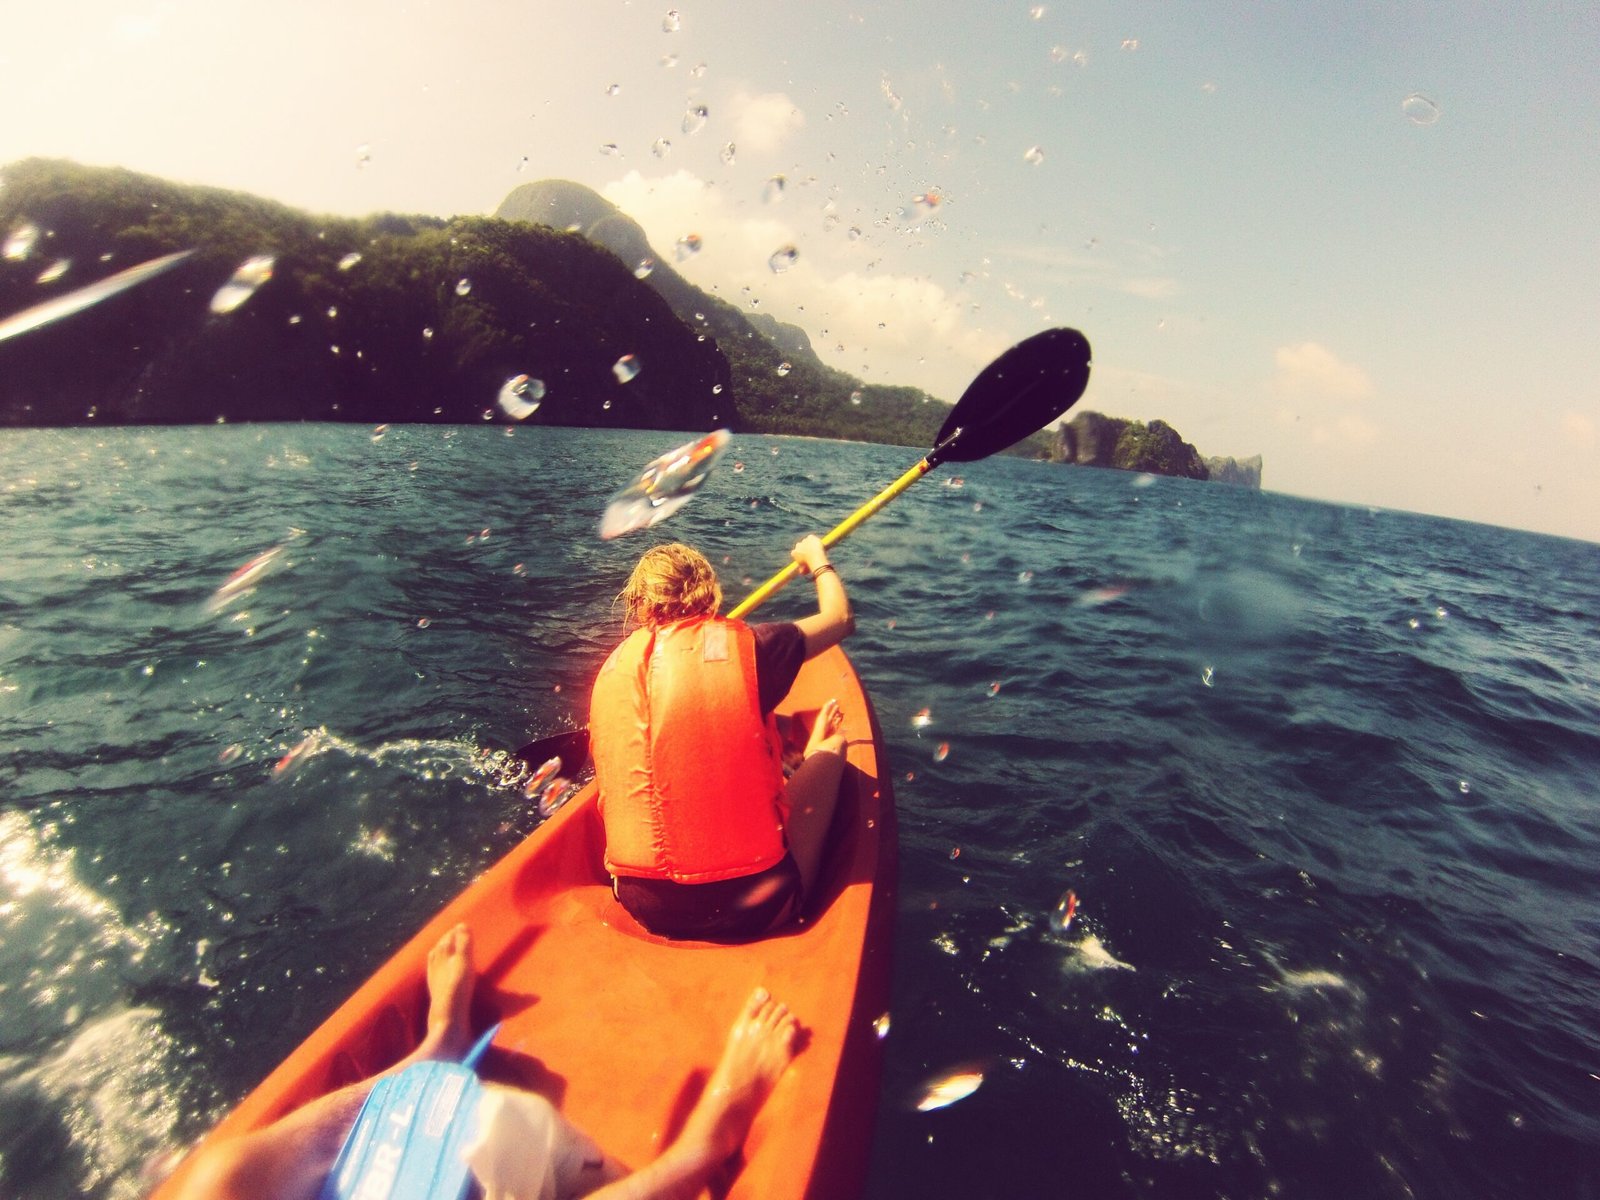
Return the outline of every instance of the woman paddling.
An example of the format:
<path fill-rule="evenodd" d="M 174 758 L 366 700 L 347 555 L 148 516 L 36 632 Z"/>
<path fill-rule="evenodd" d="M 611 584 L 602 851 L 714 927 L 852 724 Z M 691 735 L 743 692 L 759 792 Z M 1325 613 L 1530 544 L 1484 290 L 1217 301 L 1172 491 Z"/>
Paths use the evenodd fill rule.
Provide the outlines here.
<path fill-rule="evenodd" d="M 750 625 L 716 616 L 722 597 L 714 570 L 704 556 L 681 543 L 658 547 L 642 556 L 621 594 L 628 624 L 636 627 L 603 665 L 593 690 L 590 729 L 606 842 L 606 863 L 618 901 L 646 928 L 665 937 L 737 941 L 760 937 L 796 920 L 816 882 L 844 763 L 841 713 L 832 699 L 819 712 L 802 763 L 785 783 L 779 735 L 772 712 L 791 686 L 803 662 L 842 641 L 854 628 L 848 597 L 819 537 L 808 535 L 790 553 L 817 586 L 818 612 L 796 622 Z"/>

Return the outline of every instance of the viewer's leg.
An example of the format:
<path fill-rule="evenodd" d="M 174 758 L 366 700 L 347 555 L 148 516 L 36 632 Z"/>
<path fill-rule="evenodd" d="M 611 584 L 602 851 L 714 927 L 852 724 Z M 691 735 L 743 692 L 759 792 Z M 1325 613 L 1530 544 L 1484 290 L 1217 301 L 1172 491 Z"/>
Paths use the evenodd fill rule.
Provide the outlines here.
<path fill-rule="evenodd" d="M 652 1163 L 632 1175 L 590 1194 L 593 1200 L 675 1200 L 699 1195 L 718 1167 L 738 1151 L 764 1101 L 793 1058 L 798 1024 L 785 1006 L 758 987 L 732 1026 L 721 1058 L 678 1139 Z"/>
<path fill-rule="evenodd" d="M 820 872 L 824 846 L 837 802 L 845 760 L 845 740 L 840 730 L 844 721 L 837 700 L 829 699 L 819 712 L 806 749 L 805 760 L 789 780 L 787 790 L 791 810 L 785 830 L 790 852 L 799 870 L 807 901 L 813 896 Z"/>
<path fill-rule="evenodd" d="M 427 971 L 429 1009 L 425 1034 L 417 1049 L 388 1071 L 317 1099 L 267 1127 L 201 1150 L 188 1172 L 178 1200 L 247 1200 L 258 1196 L 276 1200 L 314 1200 L 376 1079 L 427 1059 L 459 1059 L 471 1045 L 468 1009 L 475 977 L 471 962 L 471 933 L 464 924 L 450 929 L 429 952 Z"/>

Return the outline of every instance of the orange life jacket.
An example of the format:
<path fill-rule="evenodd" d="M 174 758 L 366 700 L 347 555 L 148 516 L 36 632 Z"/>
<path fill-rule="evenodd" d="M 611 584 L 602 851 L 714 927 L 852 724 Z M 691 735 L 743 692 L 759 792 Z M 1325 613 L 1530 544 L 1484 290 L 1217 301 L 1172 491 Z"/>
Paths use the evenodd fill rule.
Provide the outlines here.
<path fill-rule="evenodd" d="M 605 863 L 611 874 L 700 883 L 740 877 L 773 867 L 786 852 L 782 823 L 787 816 L 780 742 L 774 720 L 760 716 L 753 633 L 745 623 L 710 617 L 635 631 L 611 654 L 599 673 L 591 698 L 590 731 L 606 842 Z"/>

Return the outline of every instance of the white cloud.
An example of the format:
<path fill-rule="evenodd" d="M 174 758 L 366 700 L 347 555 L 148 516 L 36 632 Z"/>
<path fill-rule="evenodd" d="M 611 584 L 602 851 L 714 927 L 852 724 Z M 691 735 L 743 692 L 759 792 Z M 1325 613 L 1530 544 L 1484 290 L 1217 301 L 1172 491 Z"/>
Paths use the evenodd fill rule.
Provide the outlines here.
<path fill-rule="evenodd" d="M 1171 299 L 1178 294 L 1178 286 L 1176 280 L 1166 277 L 1143 277 L 1126 279 L 1120 285 L 1120 289 L 1127 293 L 1144 299 L 1159 300 Z"/>
<path fill-rule="evenodd" d="M 1360 401 L 1372 396 L 1373 389 L 1370 379 L 1360 367 L 1342 361 L 1330 350 L 1316 342 L 1305 342 L 1297 345 L 1280 347 L 1275 354 L 1276 373 L 1269 382 L 1269 387 L 1275 395 L 1285 399 L 1304 399 Z"/>
<path fill-rule="evenodd" d="M 744 310 L 765 312 L 806 329 L 822 361 L 872 382 L 918 386 L 944 399 L 955 400 L 981 367 L 1007 347 L 1012 338 L 973 326 L 967 300 L 926 277 L 880 272 L 874 264 L 879 250 L 869 239 L 850 240 L 842 223 L 828 232 L 810 222 L 816 208 L 788 203 L 752 209 L 685 170 L 650 179 L 635 171 L 603 188 L 604 196 L 641 224 L 657 253 L 671 259 L 673 245 L 688 231 L 701 235 L 702 251 L 674 266 L 692 282 Z M 778 274 L 768 264 L 775 251 L 792 244 L 800 253 L 792 266 Z"/>
<path fill-rule="evenodd" d="M 805 124 L 804 112 L 784 93 L 763 93 L 754 95 L 741 91 L 734 95 L 730 103 L 733 113 L 734 140 L 739 151 L 770 154 Z"/>
<path fill-rule="evenodd" d="M 1579 412 L 1568 410 L 1561 415 L 1560 426 L 1563 439 L 1569 444 L 1587 448 L 1596 444 L 1596 426 L 1594 420 Z"/>

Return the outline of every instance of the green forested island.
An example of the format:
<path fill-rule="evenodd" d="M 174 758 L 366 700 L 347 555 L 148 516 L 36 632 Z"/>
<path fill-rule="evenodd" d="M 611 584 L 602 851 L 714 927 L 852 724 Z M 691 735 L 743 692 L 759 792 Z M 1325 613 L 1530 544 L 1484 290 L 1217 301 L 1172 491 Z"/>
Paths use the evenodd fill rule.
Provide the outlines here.
<path fill-rule="evenodd" d="M 544 400 L 525 423 L 800 434 L 900 444 L 930 445 L 949 405 L 914 388 L 868 385 L 821 362 L 800 328 L 748 314 L 690 284 L 653 252 L 638 225 L 590 189 L 560 180 L 516 188 L 492 218 L 376 215 L 358 219 L 314 216 L 257 197 L 54 160 L 31 159 L 5 167 L 0 188 L 0 321 L 164 254 L 192 252 L 170 270 L 71 315 L 0 341 L 0 424 L 16 426 L 308 420 L 457 423 L 507 419 L 495 402 L 506 380 L 526 374 L 543 382 Z M 1062 461 L 1228 480 L 1259 486 L 1259 461 L 1203 460 L 1161 421 L 1146 426 L 1088 414 L 1020 445 L 1019 452 Z M 246 301 L 217 312 L 212 297 L 252 258 L 259 263 Z"/>

